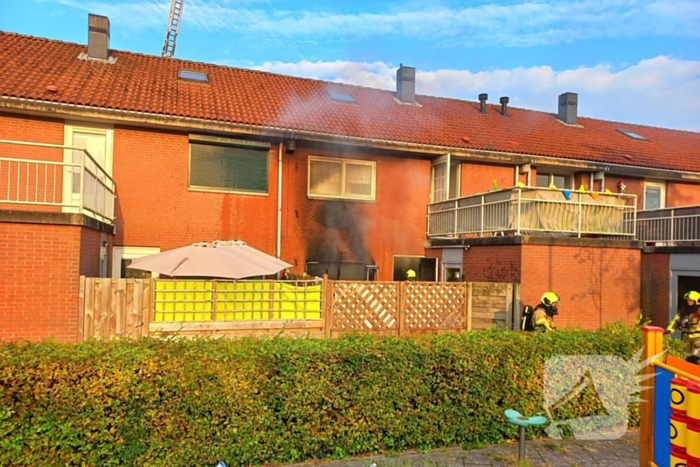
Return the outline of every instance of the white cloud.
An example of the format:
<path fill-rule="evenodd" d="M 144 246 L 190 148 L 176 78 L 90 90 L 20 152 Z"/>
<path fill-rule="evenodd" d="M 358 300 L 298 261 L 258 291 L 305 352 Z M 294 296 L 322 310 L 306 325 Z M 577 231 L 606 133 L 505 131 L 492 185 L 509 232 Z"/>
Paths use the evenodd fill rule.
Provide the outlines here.
<path fill-rule="evenodd" d="M 700 61 L 681 60 L 666 56 L 658 56 L 617 70 L 608 65 L 602 65 L 557 71 L 548 66 L 471 72 L 467 70 L 448 69 L 416 72 L 416 93 L 421 94 L 475 100 L 480 92 L 489 93 L 489 102 L 497 103 L 500 96 L 509 96 L 513 106 L 556 113 L 558 94 L 569 91 L 579 93 L 579 115 L 587 117 L 664 127 L 700 131 Z M 396 65 L 379 62 L 369 63 L 340 61 L 330 62 L 316 62 L 303 61 L 296 63 L 267 62 L 254 68 L 273 72 L 391 90 L 395 88 Z"/>
<path fill-rule="evenodd" d="M 278 10 L 254 0 L 232 2 L 227 0 L 186 0 L 181 26 L 204 31 L 225 30 L 243 34 L 264 34 L 270 37 L 328 39 L 349 37 L 402 36 L 439 42 L 444 45 L 468 47 L 495 46 L 513 47 L 563 43 L 590 38 L 654 36 L 685 36 L 700 37 L 700 3 L 695 0 L 581 0 L 574 1 L 554 0 L 529 0 L 507 5 L 485 4 L 467 8 L 427 7 L 411 7 L 393 11 L 376 12 L 340 13 L 332 11 Z M 117 3 L 102 1 L 82 2 L 78 0 L 46 0 L 84 10 L 108 15 L 121 28 L 163 27 L 167 23 L 170 1 L 134 0 Z"/>

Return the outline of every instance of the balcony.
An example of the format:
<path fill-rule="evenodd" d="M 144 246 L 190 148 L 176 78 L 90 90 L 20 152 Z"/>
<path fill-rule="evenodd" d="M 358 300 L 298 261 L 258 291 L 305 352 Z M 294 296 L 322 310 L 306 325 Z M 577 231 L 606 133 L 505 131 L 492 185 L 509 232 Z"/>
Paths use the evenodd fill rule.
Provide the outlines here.
<path fill-rule="evenodd" d="M 545 189 L 532 187 L 515 187 L 508 189 L 468 196 L 430 204 L 428 208 L 428 237 L 432 239 L 441 238 L 465 238 L 506 235 L 575 236 L 599 236 L 634 239 L 637 201 L 635 195 Z"/>
<path fill-rule="evenodd" d="M 0 139 L 0 209 L 7 209 L 33 211 L 80 213 L 110 224 L 114 219 L 115 182 L 109 174 L 87 150 L 77 147 Z"/>
<path fill-rule="evenodd" d="M 689 206 L 641 211 L 637 215 L 637 239 L 647 243 L 654 243 L 660 246 L 694 246 L 700 244 L 700 206 Z"/>

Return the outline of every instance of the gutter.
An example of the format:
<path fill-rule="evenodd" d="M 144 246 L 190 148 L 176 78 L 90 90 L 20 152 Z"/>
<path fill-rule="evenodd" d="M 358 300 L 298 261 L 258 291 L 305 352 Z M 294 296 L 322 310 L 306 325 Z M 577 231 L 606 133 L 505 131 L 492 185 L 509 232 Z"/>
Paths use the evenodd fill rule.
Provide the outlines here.
<path fill-rule="evenodd" d="M 668 180 L 700 181 L 700 173 L 667 169 L 656 169 L 609 163 L 602 163 L 563 158 L 457 147 L 430 145 L 369 138 L 362 138 L 273 126 L 247 124 L 186 117 L 176 117 L 153 113 L 99 108 L 91 106 L 47 102 L 31 99 L 0 96 L 0 110 L 5 109 L 18 110 L 31 114 L 46 117 L 46 113 L 53 114 L 58 118 L 65 116 L 77 117 L 104 122 L 111 119 L 115 123 L 132 123 L 141 126 L 172 129 L 174 127 L 189 131 L 194 129 L 207 131 L 226 132 L 234 132 L 255 136 L 283 139 L 289 139 L 293 133 L 298 139 L 335 144 L 351 144 L 356 146 L 395 151 L 440 155 L 447 153 L 464 160 L 482 161 L 492 163 L 546 165 L 571 167 L 617 175 L 647 177 Z"/>
<path fill-rule="evenodd" d="M 278 183 L 277 190 L 278 194 L 277 207 L 277 221 L 276 244 L 276 255 L 278 259 L 281 259 L 281 241 L 282 219 L 282 174 L 283 152 L 284 144 L 280 143 L 278 146 Z M 277 272 L 278 280 L 281 278 L 281 272 Z"/>

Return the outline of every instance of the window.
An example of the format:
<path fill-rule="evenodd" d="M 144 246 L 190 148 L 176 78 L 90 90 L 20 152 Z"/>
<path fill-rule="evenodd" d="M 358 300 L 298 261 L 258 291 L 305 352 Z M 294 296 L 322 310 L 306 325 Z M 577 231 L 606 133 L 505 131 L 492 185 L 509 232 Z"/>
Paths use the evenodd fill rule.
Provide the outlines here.
<path fill-rule="evenodd" d="M 327 93 L 331 99 L 342 102 L 350 103 L 354 103 L 356 102 L 352 96 L 344 92 L 332 91 L 328 90 Z"/>
<path fill-rule="evenodd" d="M 208 76 L 206 73 L 192 70 L 179 69 L 178 74 L 178 78 L 180 79 L 205 83 L 208 82 Z"/>
<path fill-rule="evenodd" d="M 268 190 L 268 175 L 269 143 L 263 143 L 206 136 L 190 135 L 190 144 L 189 188 L 227 192 L 237 192 L 266 194 Z"/>
<path fill-rule="evenodd" d="M 433 161 L 432 180 L 432 202 L 438 202 L 458 198 L 460 193 L 460 171 L 461 165 L 459 161 L 452 161 L 448 155 L 442 156 Z M 446 182 L 449 177 L 449 183 Z"/>
<path fill-rule="evenodd" d="M 660 209 L 665 207 L 665 183 L 645 182 L 644 193 L 644 210 Z"/>
<path fill-rule="evenodd" d="M 571 189 L 571 177 L 563 175 L 558 175 L 543 173 L 538 172 L 536 178 L 536 186 L 546 188 L 553 184 L 555 185 L 557 189 Z"/>
<path fill-rule="evenodd" d="M 315 197 L 372 200 L 376 199 L 376 163 L 368 161 L 335 159 L 318 157 L 309 157 L 309 179 L 308 194 Z"/>
<path fill-rule="evenodd" d="M 624 129 L 617 129 L 617 131 L 631 138 L 638 140 L 642 140 L 647 141 L 648 139 L 644 137 L 633 131 Z"/>

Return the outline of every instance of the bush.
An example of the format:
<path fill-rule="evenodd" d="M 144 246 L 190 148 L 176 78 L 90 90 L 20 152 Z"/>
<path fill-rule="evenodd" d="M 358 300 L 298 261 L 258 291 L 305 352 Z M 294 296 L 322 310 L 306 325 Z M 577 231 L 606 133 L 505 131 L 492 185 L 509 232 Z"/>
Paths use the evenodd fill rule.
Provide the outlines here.
<path fill-rule="evenodd" d="M 230 466 L 297 462 L 311 459 L 336 458 L 367 453 L 457 445 L 473 447 L 514 438 L 518 430 L 504 421 L 503 410 L 512 407 L 530 415 L 542 412 L 542 367 L 549 356 L 568 354 L 616 355 L 629 360 L 641 346 L 639 330 L 614 324 L 599 331 L 559 331 L 550 334 L 491 331 L 405 339 L 348 335 L 332 340 L 281 337 L 269 338 L 117 341 L 90 341 L 79 344 L 33 343 L 7 343 L 0 345 L 0 465 L 111 465 L 188 466 L 212 464 L 221 458 Z M 587 415 L 594 402 L 584 394 L 560 415 L 565 418 Z M 638 424 L 638 409 L 630 404 L 630 425 Z M 529 434 L 542 434 L 533 428 Z"/>

